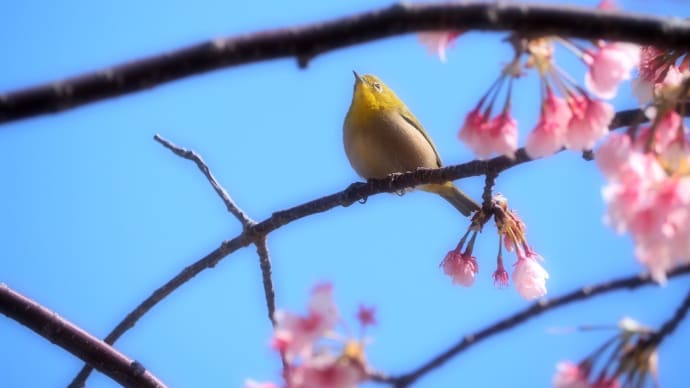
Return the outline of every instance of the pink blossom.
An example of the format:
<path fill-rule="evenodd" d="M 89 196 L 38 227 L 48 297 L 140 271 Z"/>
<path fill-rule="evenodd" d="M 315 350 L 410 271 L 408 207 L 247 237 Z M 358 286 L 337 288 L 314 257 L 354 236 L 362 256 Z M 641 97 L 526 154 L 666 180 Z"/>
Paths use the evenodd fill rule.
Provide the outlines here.
<path fill-rule="evenodd" d="M 516 262 L 512 277 L 516 288 L 522 297 L 528 300 L 538 298 L 546 295 L 547 291 L 545 282 L 549 277 L 547 272 L 538 262 L 539 256 L 535 253 L 531 251 L 525 252 L 518 250 L 518 261 Z"/>
<path fill-rule="evenodd" d="M 637 213 L 649 205 L 650 201 L 650 190 L 665 178 L 665 173 L 653 155 L 636 152 L 631 152 L 626 162 L 621 166 L 617 176 L 613 177 L 607 186 L 603 190 L 603 196 L 608 205 L 608 212 L 604 220 L 620 233 L 628 229 L 631 222 Z"/>
<path fill-rule="evenodd" d="M 597 7 L 598 9 L 607 10 L 614 10 L 618 9 L 618 7 L 614 0 L 601 0 Z"/>
<path fill-rule="evenodd" d="M 458 139 L 474 150 L 474 144 L 480 143 L 489 121 L 489 117 L 480 111 L 479 107 L 478 107 L 468 113 L 462 126 L 458 134 Z"/>
<path fill-rule="evenodd" d="M 585 53 L 583 59 L 588 64 L 589 69 L 585 76 L 585 84 L 590 91 L 599 97 L 605 99 L 611 99 L 616 95 L 618 87 L 621 81 L 629 79 L 631 70 L 638 65 L 640 58 L 640 48 L 636 45 L 625 43 L 614 42 L 612 43 L 599 43 L 599 49 L 595 52 L 589 52 Z"/>
<path fill-rule="evenodd" d="M 290 370 L 287 377 L 288 383 L 288 387 L 293 388 L 351 388 L 355 386 L 366 378 L 366 372 L 361 364 L 347 357 L 337 357 L 327 353 L 323 353 L 307 359 L 303 364 Z"/>
<path fill-rule="evenodd" d="M 665 51 L 653 46 L 642 46 L 640 50 L 639 69 L 639 75 L 640 79 L 654 83 L 662 82 L 666 71 L 671 64 L 665 60 L 666 51 Z"/>
<path fill-rule="evenodd" d="M 590 388 L 590 385 L 587 380 L 588 376 L 579 366 L 568 361 L 557 363 L 556 369 L 557 368 L 556 374 L 553 379 L 553 388 Z"/>
<path fill-rule="evenodd" d="M 276 328 L 274 333 L 273 344 L 276 348 L 290 358 L 296 355 L 310 353 L 313 342 L 317 340 L 335 325 L 338 319 L 338 313 L 332 297 L 332 286 L 328 284 L 320 284 L 313 289 L 309 305 L 309 313 L 305 316 L 301 316 L 285 311 L 280 310 L 275 313 Z"/>
<path fill-rule="evenodd" d="M 652 132 L 654 133 L 653 141 L 650 144 L 654 147 L 651 149 L 658 153 L 662 153 L 678 136 L 679 134 L 683 135 L 685 127 L 681 116 L 673 110 L 668 110 L 660 120 L 655 124 L 653 132 L 651 126 L 645 127 L 641 129 L 639 134 L 636 138 L 635 142 L 638 149 L 645 150 L 649 142 L 649 138 Z"/>
<path fill-rule="evenodd" d="M 246 379 L 244 383 L 244 388 L 278 388 L 278 385 L 275 384 L 271 382 L 258 382 L 254 380 L 250 379 Z"/>
<path fill-rule="evenodd" d="M 565 134 L 567 126 L 572 116 L 572 113 L 567 103 L 564 99 L 555 96 L 551 90 L 549 89 L 538 124 L 528 136 L 525 147 L 527 154 L 532 158 L 537 158 L 551 155 L 563 147 L 565 140 Z"/>
<path fill-rule="evenodd" d="M 517 147 L 517 124 L 508 111 L 502 113 L 490 120 L 476 108 L 469 113 L 457 137 L 466 144 L 480 158 L 484 159 L 493 153 L 504 154 L 512 158 Z"/>
<path fill-rule="evenodd" d="M 508 111 L 505 111 L 490 121 L 488 134 L 492 144 L 492 151 L 509 157 L 510 158 L 514 158 L 514 154 L 517 148 L 517 122 L 513 119 Z M 481 158 L 483 153 L 477 152 Z M 483 155 L 488 157 L 488 154 Z"/>
<path fill-rule="evenodd" d="M 507 287 L 509 280 L 509 276 L 503 265 L 502 260 L 499 260 L 498 264 L 496 269 L 492 275 L 494 282 L 494 286 L 500 288 Z"/>
<path fill-rule="evenodd" d="M 466 287 L 469 287 L 473 285 L 478 269 L 478 264 L 475 257 L 471 256 L 471 254 L 464 254 L 459 251 L 459 249 L 455 249 L 447 253 L 447 254 L 442 261 L 441 264 L 445 274 L 451 277 L 453 284 L 459 284 Z"/>
<path fill-rule="evenodd" d="M 566 134 L 566 146 L 571 149 L 578 150 L 585 150 L 592 149 L 596 141 L 597 141 L 608 133 L 608 127 L 614 115 L 613 107 L 609 104 L 601 101 L 593 100 L 588 97 L 581 95 L 576 95 L 571 98 L 571 102 L 572 116 L 569 122 Z"/>
<path fill-rule="evenodd" d="M 654 84 L 654 96 L 662 99 L 668 102 L 676 102 L 682 97 L 682 93 L 686 92 L 683 83 L 686 77 L 685 73 L 680 71 L 676 66 L 669 66 L 664 78 L 663 81 Z"/>
<path fill-rule="evenodd" d="M 673 62 L 667 59 L 666 51 L 660 49 L 653 46 L 642 46 L 640 52 L 639 77 L 632 81 L 632 85 L 633 93 L 637 98 L 641 105 L 645 105 L 649 104 L 653 101 L 655 93 L 656 85 L 662 83 L 669 72 L 671 72 L 679 74 L 678 70 L 673 66 Z M 672 74 L 671 78 L 675 78 Z"/>
<path fill-rule="evenodd" d="M 624 169 L 631 152 L 631 139 L 627 134 L 615 133 L 611 133 L 595 153 L 595 160 L 599 168 L 606 177 L 610 179 L 618 177 Z"/>
<path fill-rule="evenodd" d="M 357 314 L 357 318 L 362 326 L 375 325 L 376 323 L 376 318 L 375 314 L 376 310 L 375 307 L 367 307 L 363 305 L 360 305 Z"/>
<path fill-rule="evenodd" d="M 428 51 L 433 54 L 437 55 L 442 62 L 446 62 L 446 50 L 451 47 L 458 36 L 463 33 L 460 31 L 432 31 L 428 32 L 423 32 L 418 34 L 419 39 L 422 44 L 427 47 Z"/>

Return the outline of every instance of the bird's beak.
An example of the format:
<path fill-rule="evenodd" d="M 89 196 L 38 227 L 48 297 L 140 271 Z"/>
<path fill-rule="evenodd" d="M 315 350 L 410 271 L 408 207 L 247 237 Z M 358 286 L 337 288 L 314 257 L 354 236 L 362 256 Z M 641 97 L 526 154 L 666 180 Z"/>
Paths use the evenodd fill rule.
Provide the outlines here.
<path fill-rule="evenodd" d="M 355 71 L 353 69 L 353 73 L 356 79 L 356 82 L 359 83 L 363 82 L 363 80 L 359 74 Z"/>

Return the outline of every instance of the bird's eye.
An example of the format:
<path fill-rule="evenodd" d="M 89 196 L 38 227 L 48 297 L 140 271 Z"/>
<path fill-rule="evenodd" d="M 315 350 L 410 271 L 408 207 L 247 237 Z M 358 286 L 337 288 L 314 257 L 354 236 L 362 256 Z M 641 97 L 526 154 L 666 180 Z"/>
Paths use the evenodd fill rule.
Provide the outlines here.
<path fill-rule="evenodd" d="M 376 82 L 377 83 L 373 83 L 373 87 L 379 92 L 382 92 L 383 90 L 382 86 L 381 84 Z"/>

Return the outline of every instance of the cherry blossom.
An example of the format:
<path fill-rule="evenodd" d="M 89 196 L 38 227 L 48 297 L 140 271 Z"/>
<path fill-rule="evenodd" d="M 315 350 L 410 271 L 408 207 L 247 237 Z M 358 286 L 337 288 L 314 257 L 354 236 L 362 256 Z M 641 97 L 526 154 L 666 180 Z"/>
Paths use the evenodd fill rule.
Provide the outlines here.
<path fill-rule="evenodd" d="M 592 149 L 595 143 L 608 133 L 608 127 L 614 115 L 613 107 L 606 102 L 594 100 L 584 95 L 576 95 L 571 97 L 570 101 L 572 114 L 566 133 L 565 142 L 567 147 L 574 150 L 585 150 Z"/>
<path fill-rule="evenodd" d="M 494 282 L 494 286 L 500 288 L 507 287 L 509 282 L 509 276 L 503 264 L 502 260 L 499 260 L 496 269 L 492 275 Z"/>
<path fill-rule="evenodd" d="M 278 385 L 275 384 L 271 382 L 258 382 L 254 380 L 250 379 L 246 379 L 244 383 L 244 388 L 278 388 Z"/>
<path fill-rule="evenodd" d="M 445 274 L 451 277 L 453 284 L 459 284 L 466 287 L 470 287 L 474 284 L 475 276 L 478 271 L 478 265 L 476 258 L 466 253 L 464 254 L 457 248 L 447 253 L 440 265 L 443 269 Z"/>
<path fill-rule="evenodd" d="M 360 323 L 360 325 L 365 326 L 370 326 L 376 324 L 376 307 L 368 307 L 360 304 L 357 314 L 357 318 Z"/>
<path fill-rule="evenodd" d="M 355 386 L 366 378 L 366 372 L 363 366 L 358 361 L 346 356 L 338 357 L 329 353 L 323 353 L 310 358 L 304 363 L 290 370 L 287 377 L 288 383 L 288 387 L 293 388 L 351 388 Z"/>
<path fill-rule="evenodd" d="M 453 43 L 462 32 L 460 31 L 432 31 L 428 32 L 423 32 L 418 34 L 418 38 L 423 45 L 426 46 L 430 53 L 437 55 L 442 62 L 446 62 L 446 52 L 448 48 L 452 47 Z"/>
<path fill-rule="evenodd" d="M 526 141 L 525 149 L 528 155 L 532 158 L 537 158 L 550 155 L 561 149 L 565 142 L 565 135 L 568 123 L 573 115 L 566 101 L 554 95 L 553 91 L 549 88 L 543 107 L 539 122 L 529 135 Z"/>
<path fill-rule="evenodd" d="M 583 372 L 579 366 L 568 361 L 564 361 L 557 364 L 556 368 L 557 370 L 552 383 L 554 388 L 589 388 L 590 386 L 587 380 L 587 374 Z"/>
<path fill-rule="evenodd" d="M 524 254 L 518 249 L 518 260 L 515 265 L 512 277 L 516 288 L 522 297 L 528 300 L 538 298 L 544 296 L 547 292 L 545 282 L 549 277 L 547 272 L 538 262 L 540 256 L 531 251 L 524 252 Z"/>
<path fill-rule="evenodd" d="M 589 67 L 589 69 L 585 76 L 585 84 L 588 89 L 597 96 L 604 99 L 611 99 L 617 94 L 618 86 L 622 81 L 630 78 L 631 70 L 639 64 L 640 56 L 640 50 L 639 46 L 626 43 L 613 42 L 611 43 L 599 43 L 598 50 L 593 52 L 589 51 L 584 54 L 583 59 Z"/>
<path fill-rule="evenodd" d="M 274 346 L 289 358 L 310 352 L 312 343 L 333 327 L 338 319 L 338 312 L 332 298 L 332 286 L 328 284 L 320 284 L 313 289 L 309 305 L 309 312 L 305 317 L 281 310 L 276 311 L 275 315 L 276 327 L 273 342 Z"/>

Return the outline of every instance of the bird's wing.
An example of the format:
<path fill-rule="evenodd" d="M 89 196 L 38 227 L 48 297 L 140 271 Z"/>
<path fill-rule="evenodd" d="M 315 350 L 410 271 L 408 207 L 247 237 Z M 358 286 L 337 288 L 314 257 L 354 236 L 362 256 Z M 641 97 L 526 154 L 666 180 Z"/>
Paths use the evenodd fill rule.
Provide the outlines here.
<path fill-rule="evenodd" d="M 410 124 L 423 135 L 423 136 L 432 148 L 435 154 L 438 167 L 442 167 L 442 162 L 438 151 L 432 140 L 426 131 L 413 114 L 408 109 L 404 108 L 405 109 L 400 110 L 400 114 L 406 122 Z"/>

